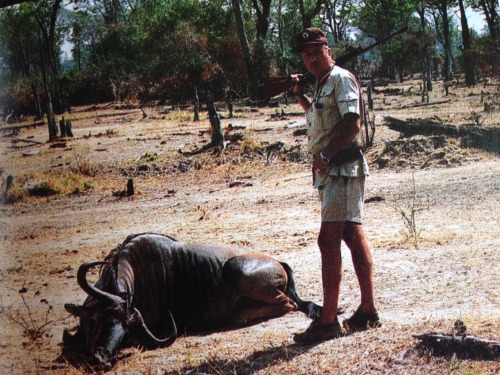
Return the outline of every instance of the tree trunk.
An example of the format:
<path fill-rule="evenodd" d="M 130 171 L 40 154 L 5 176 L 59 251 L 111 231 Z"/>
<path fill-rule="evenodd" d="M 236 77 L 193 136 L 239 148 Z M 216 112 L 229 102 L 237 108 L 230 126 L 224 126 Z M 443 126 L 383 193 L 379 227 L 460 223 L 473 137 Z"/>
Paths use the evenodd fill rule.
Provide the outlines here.
<path fill-rule="evenodd" d="M 228 89 L 226 92 L 226 102 L 228 109 L 229 114 L 228 115 L 229 118 L 233 118 L 233 110 L 234 108 L 232 102 L 231 94 L 231 90 Z"/>
<path fill-rule="evenodd" d="M 427 60 L 427 90 L 428 92 L 432 92 L 433 91 L 432 76 L 432 65 L 429 57 Z"/>
<path fill-rule="evenodd" d="M 441 14 L 443 23 L 443 31 L 444 53 L 445 53 L 444 60 L 444 78 L 445 82 L 451 81 L 452 75 L 452 61 L 451 48 L 450 33 L 449 24 L 448 11 L 447 0 L 441 0 L 440 9 Z"/>
<path fill-rule="evenodd" d="M 498 20 L 498 15 L 497 8 L 498 0 L 479 0 L 481 6 L 482 6 L 485 17 L 488 27 L 490 34 L 492 40 L 497 40 L 498 36 L 499 29 Z"/>
<path fill-rule="evenodd" d="M 259 95 L 259 84 L 256 70 L 253 61 L 250 47 L 241 11 L 240 0 L 231 0 L 231 3 L 235 17 L 239 39 L 243 53 L 247 73 L 250 83 L 250 89 L 252 97 L 257 98 Z"/>
<path fill-rule="evenodd" d="M 54 108 L 57 113 L 62 113 L 66 110 L 66 106 L 64 102 L 61 86 L 59 80 L 59 57 L 55 50 L 55 31 L 58 14 L 62 0 L 55 0 L 51 7 L 51 11 L 49 23 L 48 25 L 44 24 L 43 20 L 39 20 L 40 27 L 42 30 L 42 34 L 45 45 L 44 49 L 47 56 L 47 60 L 48 74 L 50 74 L 51 78 L 49 83 L 51 87 L 53 109 Z"/>
<path fill-rule="evenodd" d="M 277 19 L 278 31 L 278 40 L 280 53 L 279 66 L 281 74 L 288 76 L 288 68 L 286 63 L 284 60 L 285 56 L 285 52 L 284 29 L 284 21 L 282 15 L 282 0 L 279 0 L 278 3 Z"/>
<path fill-rule="evenodd" d="M 40 67 L 41 65 L 43 85 L 46 97 L 46 110 L 48 127 L 49 135 L 49 141 L 54 141 L 57 137 L 57 125 L 54 114 L 52 100 L 52 96 L 51 91 L 49 87 L 46 56 L 43 49 L 43 46 L 40 46 L 41 52 L 41 60 Z"/>
<path fill-rule="evenodd" d="M 193 99 L 194 101 L 194 116 L 193 121 L 199 121 L 200 104 L 197 86 L 195 84 L 194 89 Z"/>
<path fill-rule="evenodd" d="M 35 103 L 34 101 L 35 111 L 35 115 L 37 120 L 38 120 L 42 119 L 43 115 L 40 100 L 40 98 L 37 86 L 35 82 L 33 80 L 31 84 L 32 92 L 34 97 Z"/>
<path fill-rule="evenodd" d="M 345 40 L 347 24 L 350 17 L 344 16 L 349 14 L 348 6 L 349 8 L 348 0 L 335 1 L 327 0 L 325 3 L 327 18 L 326 22 L 328 26 L 333 37 L 335 44 L 337 44 L 342 41 Z"/>
<path fill-rule="evenodd" d="M 321 10 L 322 4 L 323 4 L 323 0 L 317 0 L 314 9 L 310 12 L 308 13 L 305 8 L 304 0 L 299 0 L 299 10 L 301 15 L 303 28 L 307 28 L 312 26 L 312 20 L 318 15 Z"/>
<path fill-rule="evenodd" d="M 463 0 L 459 0 L 460 15 L 462 31 L 463 49 L 463 59 L 465 75 L 466 84 L 468 87 L 475 86 L 476 82 L 473 63 L 472 63 L 470 54 L 471 46 L 471 40 L 470 33 L 466 16 L 465 11 L 464 4 Z"/>
<path fill-rule="evenodd" d="M 215 107 L 212 96 L 209 91 L 206 98 L 207 102 L 207 106 L 212 133 L 211 137 L 211 141 L 212 147 L 218 147 L 223 146 L 224 141 L 222 129 L 219 115 Z"/>
<path fill-rule="evenodd" d="M 373 80 L 372 78 L 372 83 L 368 85 L 367 93 L 368 97 L 368 105 L 370 110 L 373 110 Z"/>

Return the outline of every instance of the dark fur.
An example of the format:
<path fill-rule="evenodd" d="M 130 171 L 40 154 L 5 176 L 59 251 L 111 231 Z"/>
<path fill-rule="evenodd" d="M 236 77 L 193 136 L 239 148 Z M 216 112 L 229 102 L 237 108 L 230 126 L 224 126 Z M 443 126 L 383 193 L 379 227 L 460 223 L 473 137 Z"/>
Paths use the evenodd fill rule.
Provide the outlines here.
<path fill-rule="evenodd" d="M 217 329 L 231 322 L 236 314 L 251 301 L 238 295 L 227 275 L 223 275 L 223 268 L 228 259 L 238 255 L 252 256 L 247 249 L 217 245 L 179 243 L 171 237 L 150 233 L 130 235 L 123 243 L 109 253 L 106 259 L 109 263 L 102 268 L 100 278 L 96 284 L 97 288 L 119 296 L 125 300 L 127 311 L 139 310 L 149 330 L 157 337 L 164 337 L 173 331 L 166 316 L 171 312 L 179 333 L 200 331 Z M 285 263 L 280 263 L 287 275 L 288 282 L 282 291 L 298 306 L 298 310 L 313 318 L 320 315 L 321 308 L 313 303 L 302 301 L 297 294 L 291 268 Z M 85 338 L 88 348 L 93 330 L 94 319 L 81 317 L 79 330 L 74 337 Z M 109 308 L 109 302 L 88 296 L 82 308 L 99 311 Z M 128 336 L 128 341 L 148 347 L 147 339 L 141 334 L 132 332 Z M 255 258 L 268 262 L 267 257 L 256 254 Z M 70 340 L 67 336 L 65 342 Z"/>

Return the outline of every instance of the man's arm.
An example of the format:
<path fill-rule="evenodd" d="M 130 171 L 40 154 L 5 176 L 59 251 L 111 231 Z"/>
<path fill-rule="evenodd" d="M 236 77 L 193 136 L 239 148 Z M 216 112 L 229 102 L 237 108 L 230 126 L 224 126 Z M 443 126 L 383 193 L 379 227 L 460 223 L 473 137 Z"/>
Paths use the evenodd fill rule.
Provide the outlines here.
<path fill-rule="evenodd" d="M 303 94 L 295 94 L 295 92 L 294 91 L 294 95 L 298 103 L 306 113 L 307 113 L 311 105 L 311 101 L 309 97 L 302 93 Z"/>
<path fill-rule="evenodd" d="M 343 118 L 342 123 L 339 127 L 335 135 L 322 152 L 323 156 L 330 159 L 343 150 L 349 147 L 355 139 L 361 128 L 360 115 L 353 113 L 346 113 Z M 314 155 L 313 167 L 319 174 L 326 174 L 329 168 L 329 164 L 323 161 L 319 155 Z"/>
<path fill-rule="evenodd" d="M 292 93 L 293 93 L 299 105 L 303 108 L 304 112 L 306 112 L 307 113 L 311 105 L 311 100 L 307 97 L 303 91 L 304 89 L 303 85 L 300 84 L 300 79 L 302 75 L 291 75 L 292 81 L 296 83 L 295 84 L 292 89 Z"/>

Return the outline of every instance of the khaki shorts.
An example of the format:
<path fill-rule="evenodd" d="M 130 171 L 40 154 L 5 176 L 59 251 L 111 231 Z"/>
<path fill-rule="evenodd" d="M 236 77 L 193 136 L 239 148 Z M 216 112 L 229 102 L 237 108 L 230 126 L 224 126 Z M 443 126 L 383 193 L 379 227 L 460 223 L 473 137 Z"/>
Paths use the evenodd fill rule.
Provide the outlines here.
<path fill-rule="evenodd" d="M 326 184 L 319 187 L 318 189 L 321 206 L 321 218 L 322 222 L 328 222 L 349 221 L 357 223 L 362 223 L 363 217 L 364 192 L 365 184 L 365 176 L 357 177 L 329 176 Z"/>

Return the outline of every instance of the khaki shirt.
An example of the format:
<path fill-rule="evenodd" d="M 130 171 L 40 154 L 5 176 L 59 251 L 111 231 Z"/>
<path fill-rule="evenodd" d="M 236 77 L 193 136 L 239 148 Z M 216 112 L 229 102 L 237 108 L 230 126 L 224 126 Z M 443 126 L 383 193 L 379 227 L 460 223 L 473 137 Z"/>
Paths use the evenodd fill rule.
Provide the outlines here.
<path fill-rule="evenodd" d="M 310 108 L 306 115 L 308 142 L 308 151 L 313 154 L 320 154 L 335 136 L 336 131 L 341 124 L 343 116 L 347 113 L 355 113 L 360 115 L 360 91 L 355 77 L 348 71 L 335 65 L 326 80 L 321 84 L 316 83 L 313 100 Z M 353 177 L 368 175 L 368 166 L 363 155 L 362 160 L 358 160 L 340 165 L 332 165 L 327 175 L 315 175 L 315 187 L 321 186 L 328 175 Z"/>

